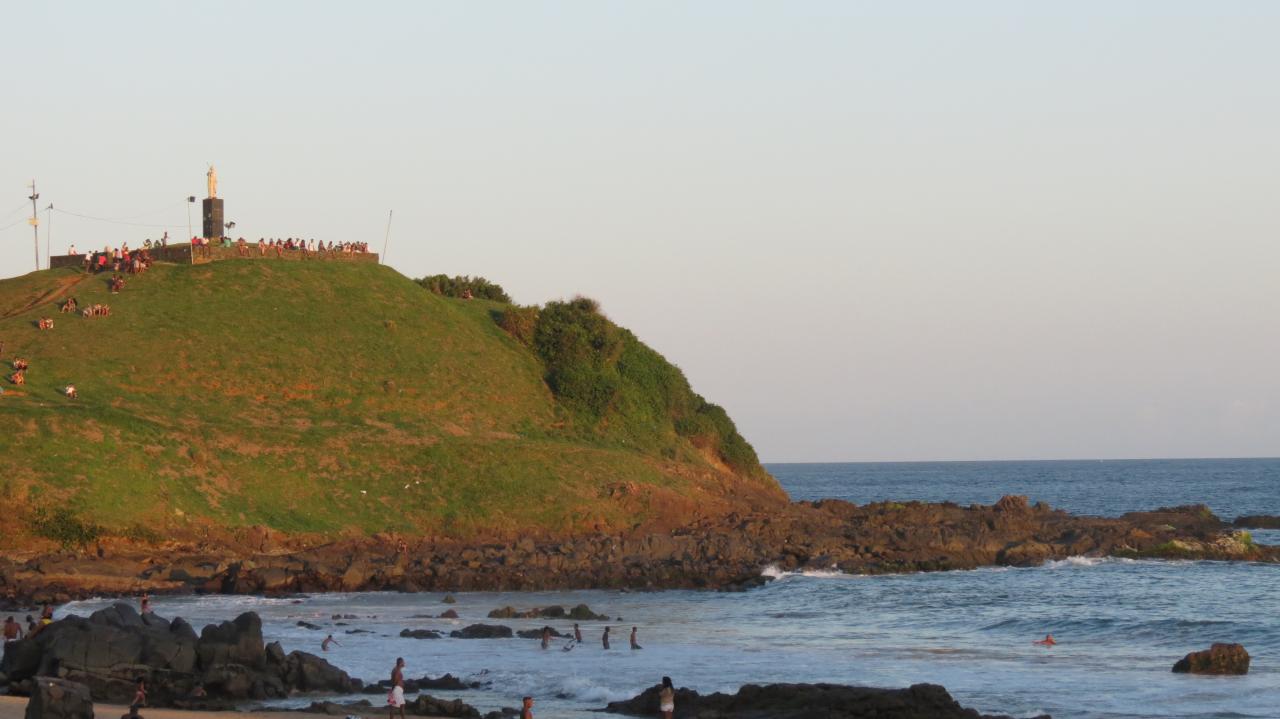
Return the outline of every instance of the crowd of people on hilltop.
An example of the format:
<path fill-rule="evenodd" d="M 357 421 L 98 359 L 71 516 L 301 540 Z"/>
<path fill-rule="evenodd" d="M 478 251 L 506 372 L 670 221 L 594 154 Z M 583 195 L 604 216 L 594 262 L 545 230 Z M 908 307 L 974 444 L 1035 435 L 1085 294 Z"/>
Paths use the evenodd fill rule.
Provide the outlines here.
<path fill-rule="evenodd" d="M 300 252 L 304 258 L 312 255 L 327 256 L 369 253 L 368 242 L 328 242 L 299 238 L 260 238 L 256 243 L 256 253 L 258 257 L 267 257 L 270 253 L 279 258 L 286 252 Z M 205 238 L 193 237 L 191 241 L 193 252 L 196 256 L 209 256 L 209 248 L 213 246 L 224 247 L 235 247 L 240 258 L 253 256 L 255 244 L 243 237 L 233 239 L 225 236 L 214 240 Z"/>
<path fill-rule="evenodd" d="M 83 261 L 86 272 L 94 274 L 107 271 L 117 273 L 139 274 L 147 270 L 153 262 L 149 248 L 132 249 L 125 243 L 116 248 L 104 247 L 102 251 L 85 252 Z M 69 254 L 76 255 L 75 247 L 72 246 Z"/>

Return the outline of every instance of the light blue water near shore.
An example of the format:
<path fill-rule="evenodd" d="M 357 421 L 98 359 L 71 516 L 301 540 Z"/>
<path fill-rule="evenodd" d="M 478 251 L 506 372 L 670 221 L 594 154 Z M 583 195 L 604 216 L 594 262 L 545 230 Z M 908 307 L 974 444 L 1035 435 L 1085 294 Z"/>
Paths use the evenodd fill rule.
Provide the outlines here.
<path fill-rule="evenodd" d="M 326 657 L 358 677 L 384 679 L 397 655 L 407 658 L 410 676 L 449 673 L 493 681 L 492 689 L 432 694 L 463 699 L 485 710 L 514 705 L 525 692 L 538 697 L 539 717 L 589 717 L 608 700 L 628 698 L 666 675 L 698 691 L 732 691 L 747 682 L 822 681 L 887 687 L 928 681 L 945 685 L 964 705 L 1023 717 L 1044 712 L 1062 718 L 1209 717 L 1280 717 L 1280 566 L 1205 562 L 1166 562 L 1075 558 L 1040 567 L 890 576 L 786 575 L 758 590 L 741 593 L 687 592 L 628 593 L 595 591 L 540 593 L 459 593 L 459 621 L 410 618 L 447 609 L 440 594 L 411 595 L 388 593 L 313 595 L 299 600 L 217 596 L 157 599 L 158 613 L 184 616 L 198 626 L 251 609 L 263 615 L 267 635 L 291 649 L 315 651 L 327 630 L 344 644 Z M 861 502 L 887 498 L 990 502 L 1005 493 L 1023 493 L 1075 511 L 1107 515 L 1199 500 L 1225 515 L 1280 512 L 1280 460 L 1223 461 L 1127 464 L 1127 474 L 1107 465 L 1095 475 L 1076 463 L 1000 463 L 1068 466 L 994 467 L 1003 480 L 982 481 L 971 465 L 931 465 L 924 473 L 914 465 L 775 465 L 770 468 L 795 497 L 834 496 Z M 537 640 L 415 640 L 396 637 L 403 627 L 450 630 L 481 620 L 494 607 L 582 603 L 624 619 L 614 622 L 614 651 L 599 649 L 600 622 L 583 623 L 588 643 L 569 652 L 539 650 Z M 1194 677 L 1171 674 L 1170 665 L 1184 654 L 1217 641 L 1243 642 L 1254 658 L 1246 677 Z M 632 625 L 640 626 L 641 652 L 626 650 L 626 633 Z M 1062 642 L 1050 650 L 1030 644 L 1048 631 Z M 339 612 L 363 616 L 340 627 L 329 617 Z M 72 604 L 60 611 L 88 612 L 105 602 Z M 500 621 L 517 629 L 540 627 L 543 621 Z M 324 626 L 319 632 L 295 626 L 300 619 Z M 1254 537 L 1274 540 L 1277 533 L 1259 532 Z M 345 635 L 356 627 L 374 634 Z"/>

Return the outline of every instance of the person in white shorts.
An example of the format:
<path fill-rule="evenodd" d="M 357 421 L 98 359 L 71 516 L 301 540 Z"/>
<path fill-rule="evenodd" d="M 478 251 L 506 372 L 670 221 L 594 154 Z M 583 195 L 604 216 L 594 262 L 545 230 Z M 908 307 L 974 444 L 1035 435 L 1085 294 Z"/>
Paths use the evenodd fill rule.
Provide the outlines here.
<path fill-rule="evenodd" d="M 674 690 L 672 681 L 669 676 L 662 677 L 662 687 L 659 694 L 660 711 L 664 719 L 672 719 L 674 711 Z"/>
<path fill-rule="evenodd" d="M 396 710 L 399 709 L 400 719 L 405 719 L 405 705 L 403 669 L 406 661 L 402 658 L 397 658 L 391 677 L 392 688 L 388 696 L 387 701 L 389 708 L 389 717 L 394 718 L 396 714 Z"/>

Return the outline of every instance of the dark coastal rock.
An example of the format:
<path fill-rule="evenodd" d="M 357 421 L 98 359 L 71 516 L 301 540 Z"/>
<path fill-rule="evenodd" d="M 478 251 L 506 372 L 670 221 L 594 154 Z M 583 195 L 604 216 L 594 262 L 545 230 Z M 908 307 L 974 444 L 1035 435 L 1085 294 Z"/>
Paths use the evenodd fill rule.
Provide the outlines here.
<path fill-rule="evenodd" d="M 885 689 L 826 684 L 772 684 L 768 685 L 745 685 L 732 695 L 719 693 L 703 696 L 692 690 L 678 689 L 675 695 L 675 718 L 682 719 L 811 719 L 818 716 L 827 719 L 997 719 L 963 707 L 940 685 L 917 684 L 905 689 Z M 638 716 L 658 716 L 660 686 L 654 686 L 631 700 L 610 703 L 603 711 Z"/>
<path fill-rule="evenodd" d="M 450 636 L 454 638 L 473 639 L 482 639 L 513 638 L 513 632 L 511 628 L 503 625 L 472 624 L 461 630 L 457 630 L 450 632 Z"/>
<path fill-rule="evenodd" d="M 520 638 L 531 639 L 541 639 L 544 630 L 550 630 L 550 636 L 554 638 L 568 638 L 571 634 L 562 634 L 550 626 L 538 629 L 522 630 L 516 632 L 516 636 Z"/>
<path fill-rule="evenodd" d="M 419 629 L 412 630 L 407 628 L 398 633 L 401 638 L 428 639 L 439 639 L 442 635 L 438 632 L 433 630 Z"/>
<path fill-rule="evenodd" d="M 1234 527 L 1246 529 L 1280 529 L 1280 516 L 1272 515 L 1247 515 L 1238 517 L 1233 522 Z"/>
<path fill-rule="evenodd" d="M 362 684 L 317 656 L 295 651 L 286 655 L 278 644 L 264 645 L 259 617 L 245 612 L 234 620 L 206 626 L 199 637 L 183 619 L 167 620 L 151 613 L 141 617 L 130 605 L 120 603 L 99 611 L 86 618 L 74 615 L 54 622 L 34 636 L 6 645 L 0 669 L 13 683 L 54 675 L 85 684 L 94 700 L 123 704 L 132 699 L 138 677 L 148 679 L 149 701 L 153 706 L 173 706 L 188 700 L 197 683 L 207 692 L 206 703 L 285 697 L 292 691 L 356 691 Z"/>
<path fill-rule="evenodd" d="M 406 710 L 415 715 L 433 717 L 451 717 L 474 718 L 478 719 L 481 715 L 477 709 L 457 699 L 449 700 L 438 699 L 425 694 L 419 694 L 416 698 L 406 704 Z"/>
<path fill-rule="evenodd" d="M 444 619 L 456 619 L 460 617 L 455 610 L 449 609 L 439 615 L 439 618 Z"/>
<path fill-rule="evenodd" d="M 94 719 L 94 710 L 89 688 L 81 684 L 62 679 L 42 676 L 35 679 L 33 688 L 25 713 L 25 719 Z"/>
<path fill-rule="evenodd" d="M 485 685 L 480 682 L 466 682 L 448 673 L 435 679 L 425 675 L 418 679 L 404 679 L 404 691 L 409 694 L 428 690 L 458 691 L 479 688 Z M 386 679 L 364 687 L 363 692 L 369 694 L 388 693 L 392 686 L 390 680 Z"/>
<path fill-rule="evenodd" d="M 297 626 L 311 630 L 320 630 L 323 628 L 321 626 L 304 621 L 299 620 L 296 624 Z"/>
<path fill-rule="evenodd" d="M 1243 675 L 1248 673 L 1251 657 L 1241 644 L 1215 643 L 1207 650 L 1190 653 L 1174 664 L 1172 671 L 1176 673 L 1208 674 L 1213 675 Z"/>

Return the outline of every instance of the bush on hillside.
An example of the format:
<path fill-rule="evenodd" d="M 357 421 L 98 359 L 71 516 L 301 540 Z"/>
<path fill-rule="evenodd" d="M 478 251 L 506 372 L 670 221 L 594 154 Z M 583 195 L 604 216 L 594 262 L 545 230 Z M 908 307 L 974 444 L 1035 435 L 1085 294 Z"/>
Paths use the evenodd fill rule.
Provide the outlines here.
<path fill-rule="evenodd" d="M 539 313 L 529 308 L 503 312 L 497 322 L 518 338 L 518 322 L 533 322 L 532 347 L 544 364 L 546 382 L 559 401 L 576 417 L 578 425 L 635 445 L 669 448 L 679 435 L 700 447 L 714 451 L 731 468 L 750 475 L 760 470 L 754 450 L 739 434 L 725 411 L 693 392 L 684 373 L 629 332 L 617 326 L 600 313 L 598 302 L 579 296 L 567 302 L 549 302 Z"/>
<path fill-rule="evenodd" d="M 540 312 L 537 306 L 513 306 L 494 311 L 493 315 L 496 323 L 505 331 L 518 341 L 527 346 L 533 345 L 538 320 Z"/>
<path fill-rule="evenodd" d="M 90 521 L 83 519 L 70 508 L 63 506 L 46 507 L 38 507 L 28 520 L 32 530 L 36 535 L 56 541 L 65 549 L 80 548 L 98 539 L 103 533 L 102 527 Z"/>
<path fill-rule="evenodd" d="M 449 297 L 460 298 L 465 297 L 465 292 L 469 290 L 473 298 L 484 299 L 505 303 L 510 303 L 511 299 L 501 286 L 482 277 L 458 276 L 451 277 L 441 274 L 424 277 L 414 281 L 436 294 Z"/>

